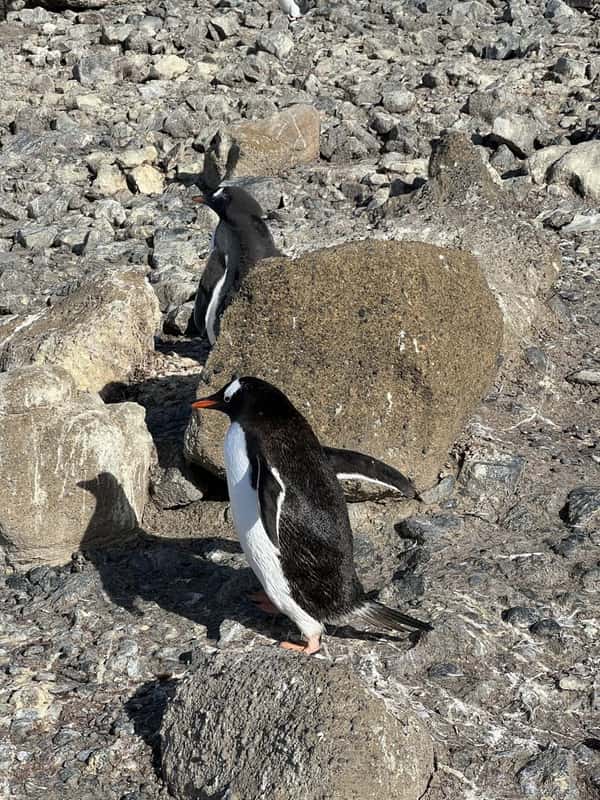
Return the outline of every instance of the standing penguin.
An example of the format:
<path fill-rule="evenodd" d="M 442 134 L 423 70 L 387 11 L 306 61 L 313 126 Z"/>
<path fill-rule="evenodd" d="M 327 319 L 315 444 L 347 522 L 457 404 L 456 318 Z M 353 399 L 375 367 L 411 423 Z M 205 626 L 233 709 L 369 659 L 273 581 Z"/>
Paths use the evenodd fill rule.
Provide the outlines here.
<path fill-rule="evenodd" d="M 247 560 L 263 587 L 269 602 L 296 624 L 307 641 L 306 646 L 283 641 L 284 648 L 311 654 L 319 650 L 325 623 L 342 623 L 353 619 L 401 631 L 405 626 L 430 631 L 432 626 L 367 598 L 355 570 L 353 558 L 353 540 L 344 496 L 333 465 L 308 423 L 281 391 L 263 380 L 246 377 L 234 380 L 213 395 L 193 403 L 192 408 L 220 410 L 229 416 L 230 424 L 224 443 L 225 466 L 233 519 Z"/>
<path fill-rule="evenodd" d="M 220 219 L 213 236 L 213 248 L 199 283 L 195 301 L 193 317 L 196 329 L 201 334 L 205 332 L 212 347 L 218 335 L 219 318 L 245 274 L 259 260 L 281 254 L 275 245 L 265 221 L 262 209 L 252 196 L 240 187 L 228 186 L 219 189 L 214 194 L 193 198 L 197 202 L 203 203 L 217 213 Z"/>
<path fill-rule="evenodd" d="M 282 11 L 287 15 L 290 22 L 293 22 L 300 18 L 307 13 L 310 7 L 308 0 L 279 0 L 279 5 Z"/>

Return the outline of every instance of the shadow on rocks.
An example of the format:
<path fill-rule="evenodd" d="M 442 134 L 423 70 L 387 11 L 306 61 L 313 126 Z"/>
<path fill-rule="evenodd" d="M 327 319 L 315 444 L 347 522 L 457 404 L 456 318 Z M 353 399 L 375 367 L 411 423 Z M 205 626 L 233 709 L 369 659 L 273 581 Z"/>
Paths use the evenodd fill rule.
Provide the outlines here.
<path fill-rule="evenodd" d="M 259 588 L 251 570 L 242 566 L 239 543 L 209 533 L 201 538 L 164 538 L 152 535 L 141 529 L 136 515 L 122 487 L 112 474 L 103 471 L 95 480 L 79 482 L 79 486 L 96 497 L 96 514 L 102 515 L 107 503 L 111 505 L 113 518 L 116 514 L 122 521 L 121 527 L 135 534 L 134 545 L 110 550 L 101 550 L 91 546 L 92 536 L 84 536 L 81 549 L 98 570 L 104 589 L 113 602 L 135 615 L 142 616 L 142 603 L 154 603 L 167 611 L 185 618 L 205 627 L 208 639 L 219 639 L 221 624 L 226 620 L 238 622 L 268 636 L 277 635 L 268 619 L 262 621 L 261 616 L 244 595 Z M 95 528 L 93 517 L 87 529 L 94 532 Z"/>

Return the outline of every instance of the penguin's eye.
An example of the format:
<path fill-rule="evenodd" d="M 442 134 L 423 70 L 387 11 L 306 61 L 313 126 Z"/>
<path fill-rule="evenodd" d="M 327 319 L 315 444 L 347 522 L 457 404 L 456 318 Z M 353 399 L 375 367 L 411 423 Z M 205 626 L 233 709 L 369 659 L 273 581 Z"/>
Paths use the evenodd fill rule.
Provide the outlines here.
<path fill-rule="evenodd" d="M 225 403 L 229 403 L 230 401 L 230 397 L 226 395 L 224 395 L 224 401 Z"/>

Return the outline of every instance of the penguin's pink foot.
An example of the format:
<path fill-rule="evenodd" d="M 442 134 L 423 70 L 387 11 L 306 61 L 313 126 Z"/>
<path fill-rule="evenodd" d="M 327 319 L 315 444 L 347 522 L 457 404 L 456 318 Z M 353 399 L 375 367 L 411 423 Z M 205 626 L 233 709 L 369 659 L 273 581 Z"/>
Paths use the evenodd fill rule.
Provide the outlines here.
<path fill-rule="evenodd" d="M 320 637 L 311 637 L 306 645 L 302 645 L 286 641 L 280 643 L 280 647 L 287 650 L 303 653 L 306 655 L 312 655 L 320 650 Z"/>
<path fill-rule="evenodd" d="M 277 615 L 281 612 L 271 601 L 266 593 L 261 591 L 248 596 L 251 601 L 261 610 L 268 614 Z"/>

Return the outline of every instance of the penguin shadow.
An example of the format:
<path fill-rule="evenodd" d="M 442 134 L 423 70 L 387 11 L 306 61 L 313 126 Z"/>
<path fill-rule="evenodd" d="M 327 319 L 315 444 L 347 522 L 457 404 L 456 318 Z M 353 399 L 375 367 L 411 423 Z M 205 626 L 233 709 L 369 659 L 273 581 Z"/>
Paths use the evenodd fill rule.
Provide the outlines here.
<path fill-rule="evenodd" d="M 272 638 L 278 634 L 279 625 L 275 624 L 251 603 L 246 594 L 260 589 L 251 569 L 240 565 L 241 548 L 237 542 L 210 533 L 198 538 L 166 538 L 151 534 L 143 529 L 119 481 L 110 472 L 102 472 L 94 480 L 78 482 L 78 487 L 95 495 L 96 507 L 83 539 L 81 550 L 98 571 L 103 587 L 111 601 L 135 616 L 144 617 L 144 604 L 152 603 L 167 611 L 205 627 L 207 638 L 216 642 L 220 637 L 222 624 L 227 620 L 237 622 L 259 634 Z M 114 548 L 98 547 L 106 530 L 107 520 L 119 518 L 121 528 L 135 531 L 135 538 L 127 543 L 116 544 Z"/>

